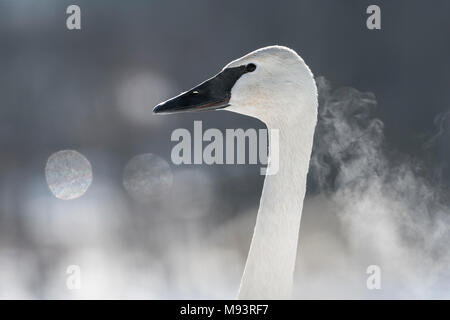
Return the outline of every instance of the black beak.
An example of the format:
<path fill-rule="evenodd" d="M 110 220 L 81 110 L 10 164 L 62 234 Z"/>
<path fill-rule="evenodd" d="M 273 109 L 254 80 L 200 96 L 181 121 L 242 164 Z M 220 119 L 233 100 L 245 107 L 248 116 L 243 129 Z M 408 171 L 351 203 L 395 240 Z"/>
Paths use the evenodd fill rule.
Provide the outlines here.
<path fill-rule="evenodd" d="M 246 71 L 246 66 L 237 66 L 239 67 L 227 68 L 215 76 L 193 88 L 188 91 L 155 106 L 153 110 L 154 113 L 170 113 L 192 111 L 207 110 L 220 109 L 228 107 L 231 96 L 231 90 L 236 82 Z"/>

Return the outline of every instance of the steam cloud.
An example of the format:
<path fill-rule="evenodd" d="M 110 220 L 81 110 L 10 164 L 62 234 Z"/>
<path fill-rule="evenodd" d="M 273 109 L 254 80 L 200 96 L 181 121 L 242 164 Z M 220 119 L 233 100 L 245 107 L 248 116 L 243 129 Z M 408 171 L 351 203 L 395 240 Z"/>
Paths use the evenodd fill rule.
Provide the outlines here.
<path fill-rule="evenodd" d="M 450 215 L 444 191 L 434 185 L 421 173 L 428 169 L 413 159 L 389 150 L 384 140 L 382 122 L 372 116 L 376 103 L 374 94 L 360 92 L 353 88 L 340 88 L 334 91 L 329 82 L 320 76 L 316 81 L 319 89 L 319 118 L 311 161 L 309 183 L 312 191 L 307 199 L 304 213 L 307 226 L 301 229 L 300 249 L 298 289 L 300 297 L 351 298 L 450 298 L 450 253 L 448 249 L 450 242 Z M 372 264 L 380 265 L 382 272 L 382 289 L 376 292 L 367 290 L 365 280 L 369 276 L 365 273 L 367 266 Z M 322 216 L 323 225 L 317 224 L 316 229 L 323 228 L 327 230 L 306 230 L 313 225 L 309 221 L 313 215 Z M 311 244 L 314 232 L 325 233 L 325 237 Z M 312 256 L 321 254 L 330 256 L 317 259 Z"/>

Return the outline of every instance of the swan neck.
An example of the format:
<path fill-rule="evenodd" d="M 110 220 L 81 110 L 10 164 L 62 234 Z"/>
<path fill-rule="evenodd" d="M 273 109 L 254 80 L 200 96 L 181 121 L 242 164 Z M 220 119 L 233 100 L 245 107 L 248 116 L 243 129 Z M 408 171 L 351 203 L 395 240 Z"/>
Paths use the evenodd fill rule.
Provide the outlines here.
<path fill-rule="evenodd" d="M 278 170 L 275 174 L 267 175 L 264 184 L 254 232 L 239 292 L 239 299 L 290 299 L 292 292 L 292 286 L 297 250 L 297 246 L 303 202 L 306 190 L 306 180 L 312 147 L 315 122 L 315 118 L 309 124 L 304 121 L 291 121 L 282 125 L 268 124 L 268 130 L 278 130 L 279 153 Z M 269 140 L 271 152 L 275 141 Z"/>

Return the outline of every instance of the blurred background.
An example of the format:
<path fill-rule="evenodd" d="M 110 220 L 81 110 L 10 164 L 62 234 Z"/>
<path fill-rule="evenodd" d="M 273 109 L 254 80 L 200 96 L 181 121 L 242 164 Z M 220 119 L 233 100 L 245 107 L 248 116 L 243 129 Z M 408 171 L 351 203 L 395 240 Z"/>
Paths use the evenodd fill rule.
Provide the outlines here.
<path fill-rule="evenodd" d="M 1 0 L 0 11 L 0 298 L 48 299 L 109 298 L 142 299 L 235 298 L 254 226 L 263 179 L 257 165 L 173 165 L 170 159 L 172 131 L 182 127 L 192 132 L 194 120 L 203 120 L 203 128 L 265 128 L 260 121 L 224 111 L 160 116 L 151 113 L 154 105 L 193 86 L 218 72 L 225 64 L 257 48 L 278 43 L 297 50 L 318 78 L 320 113 L 302 221 L 294 298 L 450 298 L 450 210 L 448 205 L 450 121 L 450 2 L 445 0 L 425 1 L 302 1 L 155 1 L 59 1 Z M 66 29 L 66 8 L 72 3 L 81 6 L 81 30 Z M 373 3 L 381 7 L 381 30 L 366 29 L 366 8 Z M 367 290 L 367 266 L 379 265 L 382 272 L 382 290 Z M 74 291 L 66 287 L 68 265 L 80 265 L 82 288 Z M 73 164 L 84 174 L 70 190 L 61 190 Z"/>

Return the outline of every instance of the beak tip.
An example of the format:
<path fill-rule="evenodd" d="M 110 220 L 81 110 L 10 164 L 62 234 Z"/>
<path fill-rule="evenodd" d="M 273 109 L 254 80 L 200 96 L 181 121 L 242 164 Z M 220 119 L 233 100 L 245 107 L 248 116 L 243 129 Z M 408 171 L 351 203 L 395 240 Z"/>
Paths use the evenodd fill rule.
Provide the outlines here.
<path fill-rule="evenodd" d="M 160 104 L 156 105 L 153 109 L 153 113 L 157 114 L 160 113 L 161 113 L 162 109 L 161 111 L 162 107 L 161 109 L 162 104 Z"/>

